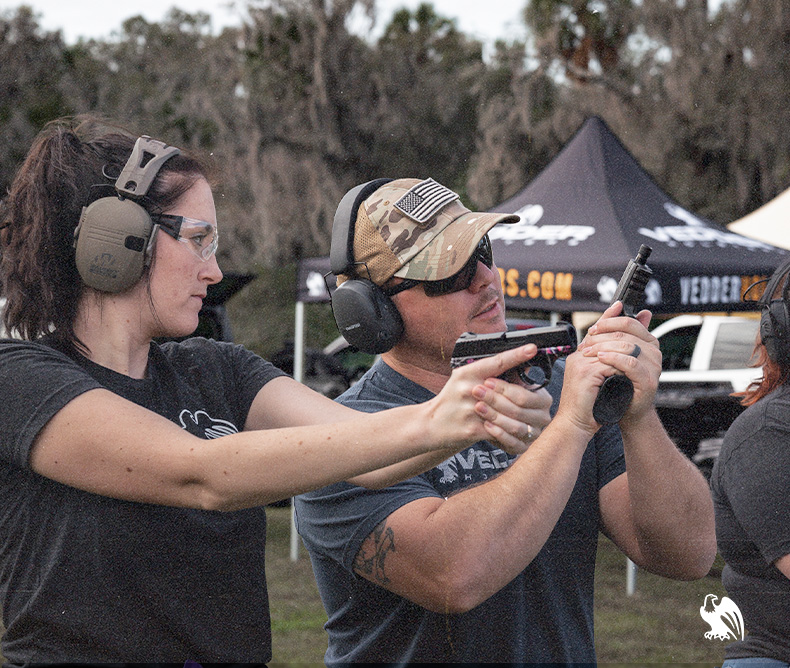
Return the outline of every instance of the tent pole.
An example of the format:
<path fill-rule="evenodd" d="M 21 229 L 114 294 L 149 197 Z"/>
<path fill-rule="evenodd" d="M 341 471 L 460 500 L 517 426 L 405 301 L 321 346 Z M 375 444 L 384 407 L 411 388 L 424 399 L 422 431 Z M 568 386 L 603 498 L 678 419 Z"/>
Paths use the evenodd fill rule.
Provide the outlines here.
<path fill-rule="evenodd" d="M 294 379 L 298 382 L 303 382 L 304 370 L 304 302 L 297 300 L 295 311 L 294 353 Z"/>
<path fill-rule="evenodd" d="M 297 300 L 295 311 L 294 354 L 294 379 L 298 382 L 303 382 L 304 352 L 304 302 Z M 293 562 L 297 561 L 299 556 L 298 533 L 296 529 L 294 500 L 292 497 L 291 502 L 290 553 L 290 558 Z"/>
<path fill-rule="evenodd" d="M 636 590 L 637 568 L 636 564 L 628 558 L 626 558 L 626 593 L 628 597 L 633 596 Z"/>

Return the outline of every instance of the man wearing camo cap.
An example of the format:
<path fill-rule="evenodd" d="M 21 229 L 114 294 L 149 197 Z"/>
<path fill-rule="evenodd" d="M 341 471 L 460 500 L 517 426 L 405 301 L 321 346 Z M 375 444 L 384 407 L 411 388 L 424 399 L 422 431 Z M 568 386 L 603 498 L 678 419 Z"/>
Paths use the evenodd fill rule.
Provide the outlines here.
<path fill-rule="evenodd" d="M 432 180 L 401 179 L 384 184 L 365 200 L 359 212 L 354 230 L 354 257 L 357 262 L 366 266 L 371 281 L 382 286 L 392 277 L 429 281 L 445 279 L 457 273 L 472 255 L 481 239 L 496 223 L 514 223 L 520 221 L 517 215 L 497 213 L 475 213 L 466 208 L 455 193 Z"/>
<path fill-rule="evenodd" d="M 619 303 L 607 310 L 566 364 L 558 363 L 547 388 L 533 392 L 495 378 L 487 382 L 488 390 L 505 394 L 524 409 L 525 453 L 515 456 L 484 440 L 423 474 L 385 489 L 368 490 L 342 482 L 296 498 L 298 529 L 309 552 L 328 619 L 326 664 L 367 663 L 595 663 L 592 584 L 599 530 L 604 530 L 636 564 L 675 579 L 704 577 L 716 553 L 710 497 L 704 479 L 668 438 L 652 405 L 662 361 L 656 340 L 645 330 L 651 314 L 644 310 L 637 319 L 619 317 Z M 404 328 L 393 347 L 338 401 L 368 413 L 394 406 L 426 401 L 442 389 L 451 372 L 450 357 L 456 338 L 463 332 L 498 332 L 506 330 L 502 284 L 486 234 L 494 224 L 514 222 L 514 216 L 470 212 L 453 192 L 431 180 L 401 179 L 384 184 L 363 200 L 358 210 L 353 234 L 354 276 L 340 276 L 338 282 L 363 276 L 382 288 L 401 316 Z M 601 382 L 616 369 L 634 381 L 635 396 L 620 426 L 600 427 L 592 417 L 592 405 Z M 642 351 L 633 358 L 635 343 Z"/>

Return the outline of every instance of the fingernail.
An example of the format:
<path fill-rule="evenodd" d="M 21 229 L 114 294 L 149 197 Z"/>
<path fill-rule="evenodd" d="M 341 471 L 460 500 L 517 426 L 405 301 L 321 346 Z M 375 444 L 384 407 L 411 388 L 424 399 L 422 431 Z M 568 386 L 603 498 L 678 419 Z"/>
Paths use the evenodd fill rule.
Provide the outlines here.
<path fill-rule="evenodd" d="M 487 392 L 484 387 L 479 386 L 475 386 L 472 392 L 473 396 L 478 399 L 481 400 L 485 398 Z"/>

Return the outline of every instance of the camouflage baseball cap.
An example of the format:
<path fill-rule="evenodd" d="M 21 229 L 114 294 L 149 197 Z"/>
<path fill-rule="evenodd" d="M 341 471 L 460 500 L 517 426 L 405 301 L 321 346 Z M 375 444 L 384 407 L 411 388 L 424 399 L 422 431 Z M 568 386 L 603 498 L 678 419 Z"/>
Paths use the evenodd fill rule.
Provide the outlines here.
<path fill-rule="evenodd" d="M 380 187 L 360 205 L 355 223 L 353 249 L 356 262 L 366 264 L 370 280 L 381 286 L 394 276 L 419 280 L 438 280 L 452 276 L 460 270 L 474 251 L 482 237 L 497 223 L 517 223 L 520 216 L 500 213 L 476 213 L 463 206 L 458 195 L 432 179 L 405 178 L 391 181 Z M 340 276 L 338 284 L 349 277 Z"/>

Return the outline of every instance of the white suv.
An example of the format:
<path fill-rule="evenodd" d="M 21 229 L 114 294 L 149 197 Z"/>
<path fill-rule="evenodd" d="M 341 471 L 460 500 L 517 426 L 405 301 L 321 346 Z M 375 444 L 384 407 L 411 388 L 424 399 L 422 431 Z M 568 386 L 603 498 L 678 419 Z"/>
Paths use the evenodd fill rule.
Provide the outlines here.
<path fill-rule="evenodd" d="M 759 329 L 759 318 L 755 315 L 733 316 L 686 315 L 673 318 L 656 327 L 651 333 L 658 338 L 663 357 L 663 368 L 656 397 L 656 406 L 667 431 L 681 450 L 707 474 L 718 454 L 723 434 L 743 408 L 732 393 L 742 391 L 762 376 L 762 369 L 749 366 Z"/>

